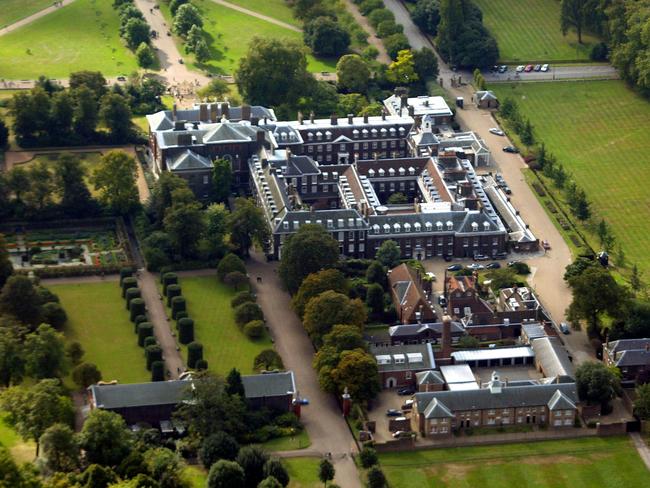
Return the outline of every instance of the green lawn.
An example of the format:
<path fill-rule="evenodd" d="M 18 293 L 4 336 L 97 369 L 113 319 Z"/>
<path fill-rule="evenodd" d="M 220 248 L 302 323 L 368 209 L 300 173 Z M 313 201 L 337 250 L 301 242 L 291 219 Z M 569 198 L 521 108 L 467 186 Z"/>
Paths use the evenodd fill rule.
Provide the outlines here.
<path fill-rule="evenodd" d="M 226 375 L 231 368 L 236 368 L 243 374 L 253 373 L 253 361 L 255 356 L 264 349 L 273 348 L 272 343 L 268 337 L 255 341 L 248 339 L 235 324 L 230 302 L 235 293 L 229 288 L 218 282 L 216 275 L 210 276 L 183 278 L 179 279 L 183 294 L 186 299 L 189 316 L 195 321 L 195 339 L 203 344 L 204 350 L 204 357 L 208 362 L 209 370 Z M 183 346 L 183 359 L 187 358 L 186 349 Z"/>
<path fill-rule="evenodd" d="M 178 46 L 190 69 L 203 70 L 216 74 L 232 74 L 236 70 L 239 61 L 247 52 L 249 43 L 253 37 L 288 39 L 302 41 L 303 34 L 215 3 L 210 0 L 194 0 L 193 2 L 201 11 L 204 21 L 204 30 L 207 34 L 211 53 L 209 62 L 203 63 L 197 63 L 192 55 L 185 54 L 183 47 Z M 320 59 L 308 54 L 308 69 L 312 72 L 335 71 L 337 59 Z M 269 16 L 268 11 L 272 6 L 266 5 L 263 10 L 260 6 L 264 4 L 264 0 L 249 0 L 243 2 L 250 10 L 254 7 Z M 161 10 L 167 19 L 171 21 L 169 10 L 165 3 L 160 3 Z M 282 9 L 278 8 L 279 15 L 289 13 Z M 274 3 L 281 3 L 281 0 L 274 0 Z M 176 40 L 182 44 L 181 39 Z"/>
<path fill-rule="evenodd" d="M 636 263 L 647 276 L 650 269 L 650 255 L 647 251 L 650 246 L 650 197 L 646 189 L 650 182 L 648 167 L 650 160 L 650 104 L 632 91 L 621 81 L 590 81 L 580 82 L 504 84 L 490 86 L 500 98 L 510 96 L 516 99 L 523 114 L 531 119 L 538 139 L 545 142 L 547 147 L 573 176 L 577 183 L 585 190 L 592 205 L 592 212 L 598 219 L 602 216 L 610 224 L 617 240 L 622 246 L 629 263 Z M 598 241 L 592 236 L 592 246 L 598 247 Z"/>
<path fill-rule="evenodd" d="M 282 460 L 289 474 L 290 478 L 289 488 L 312 488 L 321 487 L 322 485 L 318 477 L 318 473 L 320 458 L 306 457 L 302 458 L 286 458 Z"/>
<path fill-rule="evenodd" d="M 52 6 L 53 2 L 52 0 L 2 0 L 0 3 L 0 28 L 14 23 L 17 21 L 27 17 L 45 8 Z"/>
<path fill-rule="evenodd" d="M 304 449 L 310 446 L 310 439 L 306 430 L 304 429 L 296 436 L 285 436 L 272 439 L 262 444 L 262 447 L 268 451 L 287 451 L 291 450 Z"/>
<path fill-rule="evenodd" d="M 19 463 L 29 462 L 34 460 L 35 454 L 35 443 L 31 441 L 25 443 L 12 427 L 5 422 L 4 415 L 0 414 L 0 444 L 8 449 L 11 453 L 14 459 Z"/>
<path fill-rule="evenodd" d="M 240 6 L 267 16 L 298 27 L 302 27 L 302 23 L 298 20 L 294 18 L 292 10 L 288 6 L 285 0 L 226 0 L 230 3 Z"/>
<path fill-rule="evenodd" d="M 497 40 L 501 61 L 516 62 L 588 60 L 591 46 L 598 39 L 583 33 L 583 45 L 578 44 L 576 34 L 572 31 L 563 36 L 560 27 L 560 1 L 554 0 L 475 0 L 483 13 L 484 23 Z"/>
<path fill-rule="evenodd" d="M 133 324 L 129 320 L 128 314 L 117 281 L 99 283 L 67 284 L 47 286 L 59 296 L 69 318 L 64 331 L 66 339 L 80 342 L 85 352 L 84 361 L 95 363 L 102 373 L 103 379 L 109 381 L 115 379 L 122 383 L 148 382 L 151 374 L 146 370 L 143 349 L 138 346 Z"/>
<path fill-rule="evenodd" d="M 527 487 L 534 488 L 587 487 L 613 488 L 636 487 L 644 485 L 643 479 L 648 479 L 648 472 L 628 437 L 590 438 L 562 441 L 536 442 L 498 446 L 454 448 L 385 454 L 380 455 L 380 462 L 392 488 L 429 487 L 466 488 L 475 487 L 498 488 Z"/>
<path fill-rule="evenodd" d="M 192 488 L 205 488 L 207 478 L 207 474 L 201 466 L 188 466 L 185 470 L 185 478 L 189 481 Z"/>
<path fill-rule="evenodd" d="M 34 79 L 43 74 L 53 78 L 65 78 L 72 72 L 82 70 L 100 70 L 106 76 L 130 73 L 138 69 L 134 55 L 126 48 L 119 37 L 119 20 L 116 12 L 112 7 L 112 2 L 107 0 L 75 0 L 77 1 L 0 38 L 0 78 L 13 79 Z"/>

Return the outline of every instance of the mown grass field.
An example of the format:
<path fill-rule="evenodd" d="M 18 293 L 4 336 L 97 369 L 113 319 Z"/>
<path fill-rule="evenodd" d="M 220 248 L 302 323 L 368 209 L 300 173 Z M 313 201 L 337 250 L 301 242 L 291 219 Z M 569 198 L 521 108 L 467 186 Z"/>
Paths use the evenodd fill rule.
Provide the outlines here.
<path fill-rule="evenodd" d="M 49 285 L 50 289 L 59 296 L 69 318 L 64 331 L 67 340 L 80 342 L 85 352 L 83 361 L 95 363 L 101 371 L 104 380 L 110 381 L 114 379 L 122 383 L 150 382 L 151 374 L 146 368 L 143 349 L 137 345 L 137 338 L 121 295 L 119 284 L 115 281 L 108 282 L 73 284 Z"/>
<path fill-rule="evenodd" d="M 598 39 L 583 32 L 583 45 L 578 44 L 576 32 L 572 31 L 563 36 L 560 27 L 560 2 L 555 0 L 475 0 L 483 14 L 484 22 L 497 41 L 500 52 L 500 59 L 505 62 L 518 62 L 588 60 L 591 47 Z"/>
<path fill-rule="evenodd" d="M 194 0 L 193 4 L 201 11 L 204 22 L 203 28 L 206 33 L 208 43 L 210 47 L 210 59 L 205 63 L 197 63 L 193 55 L 185 53 L 184 48 L 180 45 L 183 40 L 177 39 L 179 49 L 189 67 L 196 70 L 205 70 L 214 74 L 233 74 L 237 67 L 240 59 L 246 54 L 251 39 L 255 36 L 265 38 L 289 39 L 302 42 L 302 34 L 297 32 L 255 17 L 215 3 L 210 0 Z M 239 0 L 239 4 L 251 10 L 257 10 L 261 13 L 287 22 L 286 16 L 291 14 L 290 10 L 279 0 L 274 0 L 268 4 L 262 0 Z M 307 56 L 309 70 L 313 72 L 328 71 L 335 71 L 336 59 L 327 59 L 315 58 L 311 54 Z M 170 23 L 171 16 L 166 3 L 160 3 L 161 10 Z M 272 16 L 271 11 L 276 12 Z"/>
<path fill-rule="evenodd" d="M 180 278 L 179 282 L 182 288 L 182 294 L 186 298 L 188 313 L 195 323 L 195 340 L 201 342 L 204 348 L 204 357 L 208 362 L 209 370 L 225 375 L 233 368 L 237 368 L 242 374 L 253 374 L 253 360 L 258 353 L 273 346 L 268 336 L 254 342 L 247 338 L 234 322 L 234 317 L 230 302 L 235 293 L 229 288 L 219 282 L 216 275 L 209 276 Z M 186 347 L 183 345 L 183 360 L 187 358 Z"/>
<path fill-rule="evenodd" d="M 630 488 L 642 486 L 647 482 L 648 472 L 628 437 L 588 438 L 574 440 L 541 442 L 495 446 L 441 449 L 387 454 L 380 455 L 380 462 L 392 488 L 430 487 L 463 488 L 477 487 L 496 488 L 554 488 L 571 487 Z"/>
<path fill-rule="evenodd" d="M 5 417 L 0 411 L 0 444 L 9 450 L 13 458 L 19 463 L 30 462 L 34 460 L 36 449 L 35 443 L 31 441 L 25 442 L 10 425 L 5 422 Z"/>
<path fill-rule="evenodd" d="M 301 458 L 286 458 L 282 461 L 285 466 L 286 467 L 290 477 L 290 482 L 287 488 L 312 488 L 321 487 L 322 483 L 319 481 L 318 474 L 320 458 L 306 457 Z"/>
<path fill-rule="evenodd" d="M 2 0 L 0 3 L 0 28 L 14 23 L 52 5 L 52 0 Z"/>
<path fill-rule="evenodd" d="M 302 26 L 301 22 L 294 18 L 292 11 L 288 6 L 285 0 L 227 0 L 231 3 L 240 6 L 267 16 L 298 27 Z"/>
<path fill-rule="evenodd" d="M 77 0 L 71 4 L 55 11 L 15 31 L 0 37 L 0 78 L 11 79 L 36 79 L 40 75 L 45 75 L 51 78 L 65 78 L 72 72 L 82 70 L 99 70 L 106 76 L 126 75 L 138 69 L 134 55 L 126 48 L 119 36 L 119 21 L 117 13 L 112 7 L 112 2 L 105 0 Z"/>
<path fill-rule="evenodd" d="M 588 81 L 584 82 L 502 84 L 490 86 L 502 100 L 507 95 L 516 100 L 523 115 L 530 118 L 538 140 L 545 142 L 546 146 L 572 175 L 575 180 L 586 192 L 596 219 L 604 218 L 610 225 L 630 264 L 636 263 L 647 278 L 650 267 L 650 197 L 646 189 L 650 183 L 650 103 L 633 92 L 622 81 Z M 594 234 L 590 232 L 592 246 L 599 246 Z"/>

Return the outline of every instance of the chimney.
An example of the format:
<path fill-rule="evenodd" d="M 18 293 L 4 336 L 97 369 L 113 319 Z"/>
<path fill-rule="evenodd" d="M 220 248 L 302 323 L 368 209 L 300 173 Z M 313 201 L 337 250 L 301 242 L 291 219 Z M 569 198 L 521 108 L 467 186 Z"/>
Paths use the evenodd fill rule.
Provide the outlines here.
<path fill-rule="evenodd" d="M 408 95 L 404 93 L 403 92 L 400 96 L 401 104 L 401 108 L 404 108 L 408 106 Z"/>
<path fill-rule="evenodd" d="M 203 103 L 199 103 L 199 120 L 202 122 L 208 122 L 208 108 L 207 104 Z"/>
<path fill-rule="evenodd" d="M 451 323 L 452 321 L 450 315 L 443 315 L 443 321 L 442 336 L 441 340 L 442 344 L 441 353 L 443 358 L 450 358 L 452 350 L 451 345 Z"/>
<path fill-rule="evenodd" d="M 311 111 L 310 114 L 310 123 L 314 124 L 315 119 L 315 115 L 313 111 Z"/>
<path fill-rule="evenodd" d="M 353 124 L 353 116 L 354 118 L 353 114 L 347 114 L 348 124 L 351 125 Z"/>
<path fill-rule="evenodd" d="M 217 122 L 218 120 L 218 106 L 216 103 L 212 103 L 211 105 L 210 103 L 210 121 L 213 122 Z"/>
<path fill-rule="evenodd" d="M 260 145 L 264 145 L 265 141 L 265 131 L 263 130 L 258 130 L 256 134 L 256 139 L 257 141 Z"/>
<path fill-rule="evenodd" d="M 363 122 L 364 124 L 368 124 L 369 123 L 369 119 L 367 114 L 364 114 L 363 118 Z"/>
<path fill-rule="evenodd" d="M 259 118 L 257 117 L 251 117 L 251 125 L 254 126 L 258 126 L 259 124 Z"/>
<path fill-rule="evenodd" d="M 303 123 L 303 115 L 301 111 L 298 111 L 297 118 L 299 125 L 302 125 Z"/>
<path fill-rule="evenodd" d="M 249 105 L 242 105 L 241 110 L 241 119 L 249 121 L 251 117 L 251 106 Z"/>
<path fill-rule="evenodd" d="M 174 121 L 176 120 L 177 116 L 177 107 L 176 103 L 173 103 L 172 108 L 172 117 Z"/>
<path fill-rule="evenodd" d="M 382 116 L 382 121 L 385 121 L 386 119 L 386 111 L 384 108 L 382 111 L 381 118 Z"/>
<path fill-rule="evenodd" d="M 408 114 L 410 117 L 414 117 L 414 107 L 410 105 L 408 105 Z"/>
<path fill-rule="evenodd" d="M 332 114 L 330 120 L 332 126 L 338 125 L 338 119 L 336 114 Z"/>
<path fill-rule="evenodd" d="M 229 104 L 226 102 L 225 102 L 221 104 L 221 115 L 227 119 L 229 119 Z"/>
<path fill-rule="evenodd" d="M 416 129 L 420 128 L 422 124 L 422 117 L 420 116 L 416 116 L 415 119 L 414 124 Z"/>

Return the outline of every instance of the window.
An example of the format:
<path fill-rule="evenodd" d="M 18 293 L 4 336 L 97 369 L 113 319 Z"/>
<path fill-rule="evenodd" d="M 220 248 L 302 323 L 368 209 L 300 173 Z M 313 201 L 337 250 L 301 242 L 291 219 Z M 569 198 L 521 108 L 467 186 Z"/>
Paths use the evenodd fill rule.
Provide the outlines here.
<path fill-rule="evenodd" d="M 406 373 L 405 371 L 405 379 L 411 379 L 412 377 L 412 373 L 411 371 L 407 371 Z"/>
<path fill-rule="evenodd" d="M 203 178 L 203 184 L 205 185 L 209 184 L 209 177 L 208 175 L 204 175 Z"/>
<path fill-rule="evenodd" d="M 359 143 L 354 143 L 353 148 L 355 151 L 358 150 L 359 150 Z"/>
<path fill-rule="evenodd" d="M 340 151 L 345 151 L 346 147 L 347 146 L 343 143 L 341 143 L 339 147 L 340 149 Z"/>
<path fill-rule="evenodd" d="M 332 150 L 332 144 L 327 144 L 326 146 L 326 150 L 327 152 L 331 152 Z"/>
<path fill-rule="evenodd" d="M 372 147 L 373 149 L 377 149 L 377 141 L 373 141 L 372 143 Z"/>
<path fill-rule="evenodd" d="M 369 149 L 367 148 L 369 147 L 367 142 L 364 142 L 363 145 L 363 149 L 365 150 Z"/>

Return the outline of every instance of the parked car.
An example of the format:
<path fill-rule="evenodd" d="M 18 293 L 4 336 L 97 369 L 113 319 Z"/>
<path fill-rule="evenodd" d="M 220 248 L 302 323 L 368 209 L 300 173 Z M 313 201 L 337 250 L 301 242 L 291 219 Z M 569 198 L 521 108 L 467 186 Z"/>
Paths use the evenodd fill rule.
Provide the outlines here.
<path fill-rule="evenodd" d="M 525 67 L 524 65 L 519 65 L 518 67 L 517 65 L 516 72 L 519 73 L 520 73 L 524 71 Z"/>
<path fill-rule="evenodd" d="M 473 271 L 477 271 L 480 270 L 485 269 L 485 266 L 481 264 L 477 263 L 473 263 L 469 265 L 468 264 L 467 268 Z"/>
<path fill-rule="evenodd" d="M 475 253 L 474 256 L 474 260 L 480 261 L 484 261 L 489 260 L 489 256 L 483 254 L 477 253 Z"/>
<path fill-rule="evenodd" d="M 505 252 L 500 252 L 495 255 L 494 258 L 500 260 L 506 259 L 507 255 L 507 253 Z"/>
<path fill-rule="evenodd" d="M 518 153 L 519 151 L 516 147 L 512 146 L 506 146 L 501 149 L 505 152 L 510 153 Z"/>
<path fill-rule="evenodd" d="M 570 334 L 570 330 L 567 323 L 566 322 L 562 322 L 560 325 L 560 329 L 562 333 L 566 335 Z"/>
<path fill-rule="evenodd" d="M 534 71 L 538 72 L 541 71 L 541 66 L 542 65 L 539 64 L 535 65 L 534 70 Z"/>
<path fill-rule="evenodd" d="M 401 396 L 409 396 L 414 394 L 415 393 L 415 389 L 412 387 L 405 387 L 398 390 L 397 394 Z"/>
<path fill-rule="evenodd" d="M 491 128 L 490 127 L 489 132 L 495 135 L 501 136 L 505 136 L 505 134 L 501 129 L 497 128 Z"/>
<path fill-rule="evenodd" d="M 393 433 L 392 432 L 392 437 L 397 439 L 398 438 L 407 438 L 412 436 L 412 433 L 408 431 L 397 431 Z"/>
<path fill-rule="evenodd" d="M 549 64 L 543 64 L 541 68 L 542 73 L 543 72 L 547 72 L 549 69 Z"/>
<path fill-rule="evenodd" d="M 414 404 L 414 400 L 412 399 L 408 399 L 410 400 L 406 400 L 402 407 L 401 406 L 402 411 L 411 410 L 412 410 Z"/>
<path fill-rule="evenodd" d="M 494 179 L 495 177 L 496 182 L 500 184 L 504 184 L 505 182 L 504 178 L 503 177 L 500 173 L 496 173 Z"/>
<path fill-rule="evenodd" d="M 391 417 L 398 417 L 402 416 L 402 412 L 400 410 L 396 409 L 388 409 L 386 413 L 386 416 Z"/>
<path fill-rule="evenodd" d="M 299 399 L 299 404 L 302 405 L 309 405 L 309 401 L 308 398 L 303 397 Z"/>
<path fill-rule="evenodd" d="M 117 81 L 124 82 L 126 81 L 126 77 L 124 76 L 118 76 L 117 79 Z"/>
<path fill-rule="evenodd" d="M 490 71 L 493 72 L 497 72 L 499 68 L 499 66 L 497 65 L 495 65 L 491 67 Z"/>
<path fill-rule="evenodd" d="M 551 248 L 550 244 L 547 240 L 543 240 L 542 243 L 542 247 L 546 250 L 550 250 Z"/>
<path fill-rule="evenodd" d="M 512 193 L 512 192 L 508 185 L 504 184 L 501 187 L 504 192 L 505 193 L 509 195 Z"/>
<path fill-rule="evenodd" d="M 499 68 L 499 73 L 504 73 L 508 70 L 508 66 L 506 65 L 501 65 Z"/>
<path fill-rule="evenodd" d="M 438 298 L 438 303 L 441 307 L 445 307 L 447 306 L 447 302 L 446 298 L 442 295 L 441 294 Z"/>
<path fill-rule="evenodd" d="M 534 68 L 535 67 L 531 64 L 528 65 L 527 64 L 524 70 L 526 72 L 531 72 Z"/>
<path fill-rule="evenodd" d="M 486 269 L 497 269 L 501 268 L 501 267 L 500 263 L 496 262 L 493 262 L 486 265 Z"/>
<path fill-rule="evenodd" d="M 445 262 L 451 262 L 453 259 L 454 258 L 450 255 L 445 255 L 443 258 Z"/>
<path fill-rule="evenodd" d="M 457 271 L 459 271 L 463 268 L 461 264 L 454 264 L 447 267 L 447 271 L 453 271 L 451 272 Z"/>

